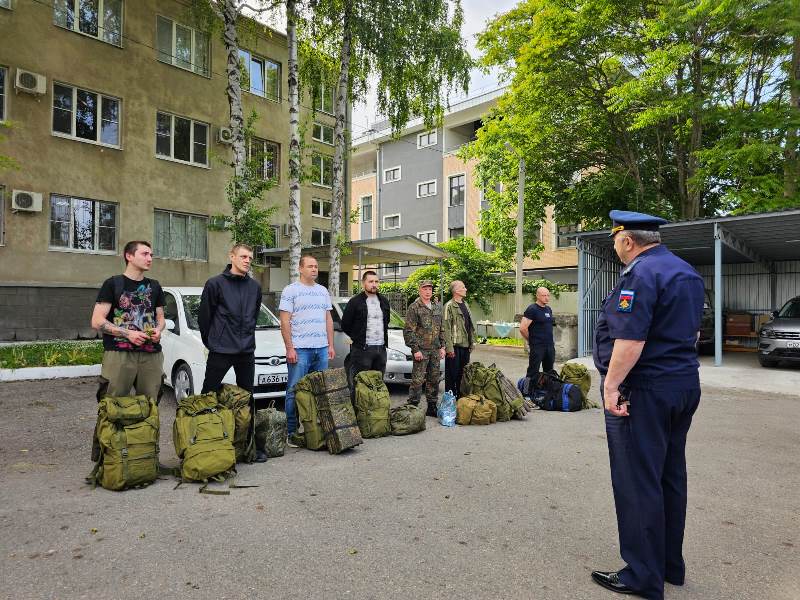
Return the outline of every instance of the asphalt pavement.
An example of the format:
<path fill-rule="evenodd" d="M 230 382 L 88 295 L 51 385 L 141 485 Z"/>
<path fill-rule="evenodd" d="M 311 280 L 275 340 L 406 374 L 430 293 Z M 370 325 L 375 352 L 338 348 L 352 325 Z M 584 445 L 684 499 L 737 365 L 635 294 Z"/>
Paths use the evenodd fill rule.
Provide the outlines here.
<path fill-rule="evenodd" d="M 94 412 L 94 380 L 88 379 L 3 383 L 0 388 L 0 595 L 10 599 L 118 599 L 380 598 L 603 599 L 616 597 L 590 582 L 589 570 L 620 568 L 602 411 L 592 410 L 569 414 L 534 412 L 525 420 L 480 427 L 443 428 L 432 418 L 422 434 L 371 440 L 339 456 L 295 448 L 263 465 L 241 465 L 238 481 L 260 486 L 233 490 L 226 496 L 198 494 L 198 486 L 166 478 L 145 489 L 120 492 L 90 489 L 82 480 L 92 467 L 89 460 Z M 685 549 L 688 581 L 681 588 L 667 585 L 666 599 L 797 600 L 800 596 L 800 507 L 799 396 L 772 392 L 760 391 L 705 386 L 688 444 L 689 497 Z M 475 359 L 496 363 L 513 378 L 523 375 L 526 359 L 519 349 L 478 348 Z M 174 399 L 162 400 L 162 463 L 177 464 L 171 441 Z M 392 390 L 395 404 L 405 397 L 403 388 Z"/>

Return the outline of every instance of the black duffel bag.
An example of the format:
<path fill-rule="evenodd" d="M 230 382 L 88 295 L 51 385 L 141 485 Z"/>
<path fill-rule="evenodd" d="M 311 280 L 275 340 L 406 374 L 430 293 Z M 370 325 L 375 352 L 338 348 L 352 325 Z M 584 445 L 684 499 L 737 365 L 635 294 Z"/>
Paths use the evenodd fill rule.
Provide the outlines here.
<path fill-rule="evenodd" d="M 574 412 L 582 409 L 582 392 L 577 385 L 566 383 L 553 371 L 546 373 L 539 373 L 536 383 L 536 392 L 530 398 L 541 410 L 568 412 Z"/>

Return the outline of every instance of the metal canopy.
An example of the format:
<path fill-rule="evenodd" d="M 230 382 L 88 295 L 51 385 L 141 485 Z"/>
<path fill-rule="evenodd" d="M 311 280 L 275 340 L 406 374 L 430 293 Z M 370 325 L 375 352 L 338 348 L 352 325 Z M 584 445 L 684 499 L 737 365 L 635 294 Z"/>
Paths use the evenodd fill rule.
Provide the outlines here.
<path fill-rule="evenodd" d="M 397 263 L 421 263 L 444 259 L 448 256 L 447 252 L 412 235 L 403 235 L 372 239 L 358 240 L 350 242 L 351 252 L 341 257 L 342 266 L 352 267 L 368 264 Z M 307 246 L 302 249 L 302 253 L 320 258 L 329 258 L 329 246 Z M 289 255 L 289 248 L 265 249 L 261 254 L 268 257 L 284 257 Z"/>
<path fill-rule="evenodd" d="M 800 209 L 730 217 L 718 217 L 671 223 L 661 227 L 662 241 L 674 253 L 693 265 L 714 265 L 714 224 L 729 233 L 731 238 L 738 240 L 741 245 L 738 249 L 724 243 L 722 259 L 724 263 L 770 262 L 800 259 Z M 574 236 L 602 247 L 613 248 L 613 240 L 608 237 L 610 230 L 578 232 Z M 761 259 L 753 260 L 754 255 Z"/>
<path fill-rule="evenodd" d="M 777 276 L 775 263 L 800 260 L 800 208 L 787 210 L 741 216 L 719 217 L 672 223 L 660 227 L 662 242 L 675 254 L 694 266 L 714 265 L 715 365 L 722 365 L 722 350 L 723 264 L 757 263 L 770 275 L 771 309 L 776 307 L 776 288 Z M 579 252 L 579 355 L 583 356 L 591 352 L 595 323 L 602 299 L 617 279 L 621 265 L 615 255 L 610 230 L 580 232 L 574 235 Z"/>

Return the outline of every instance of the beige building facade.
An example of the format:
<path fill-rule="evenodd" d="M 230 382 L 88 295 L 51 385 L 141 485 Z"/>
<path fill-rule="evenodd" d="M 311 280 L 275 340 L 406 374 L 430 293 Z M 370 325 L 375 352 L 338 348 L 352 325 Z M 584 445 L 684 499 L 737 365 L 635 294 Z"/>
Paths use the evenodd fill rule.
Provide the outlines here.
<path fill-rule="evenodd" d="M 230 213 L 224 190 L 232 172 L 225 66 L 227 53 L 218 35 L 207 34 L 195 26 L 185 3 L 172 0 L 102 0 L 88 10 L 77 0 L 49 3 L 0 0 L 0 120 L 11 126 L 0 130 L 0 155 L 12 157 L 19 168 L 0 171 L 0 308 L 40 304 L 82 312 L 79 320 L 59 313 L 70 326 L 48 327 L 13 308 L 0 318 L 0 338 L 21 339 L 91 335 L 81 323 L 87 321 L 96 290 L 104 279 L 123 270 L 122 247 L 133 238 L 152 242 L 156 258 L 150 274 L 164 285 L 198 286 L 224 268 L 231 241 L 229 232 L 208 230 L 214 215 Z M 240 57 L 251 75 L 244 96 L 244 114 L 258 113 L 248 152 L 263 159 L 262 176 L 275 182 L 263 197 L 267 205 L 278 207 L 274 216 L 275 248 L 288 246 L 288 149 L 287 52 L 285 35 L 262 27 L 262 33 L 242 37 Z M 308 96 L 302 101 L 301 124 L 308 133 L 302 162 L 311 175 L 301 188 L 303 246 L 321 245 L 329 240 L 333 120 L 330 95 L 322 93 L 315 112 Z M 274 258 L 254 271 L 265 291 L 278 291 L 290 280 L 287 265 Z"/>

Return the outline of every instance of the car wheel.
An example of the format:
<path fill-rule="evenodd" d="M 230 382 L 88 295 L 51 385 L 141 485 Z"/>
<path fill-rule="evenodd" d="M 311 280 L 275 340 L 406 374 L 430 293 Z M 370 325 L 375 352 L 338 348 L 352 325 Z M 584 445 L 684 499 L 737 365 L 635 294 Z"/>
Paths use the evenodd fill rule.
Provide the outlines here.
<path fill-rule="evenodd" d="M 698 344 L 698 354 L 706 356 L 715 354 L 715 345 L 712 341 L 711 343 Z"/>
<path fill-rule="evenodd" d="M 776 366 L 777 365 L 777 361 L 759 355 L 758 358 L 760 365 L 763 367 L 771 368 Z"/>
<path fill-rule="evenodd" d="M 172 380 L 176 401 L 178 401 L 194 393 L 194 388 L 192 375 L 190 367 L 186 363 L 182 363 L 175 369 Z"/>

